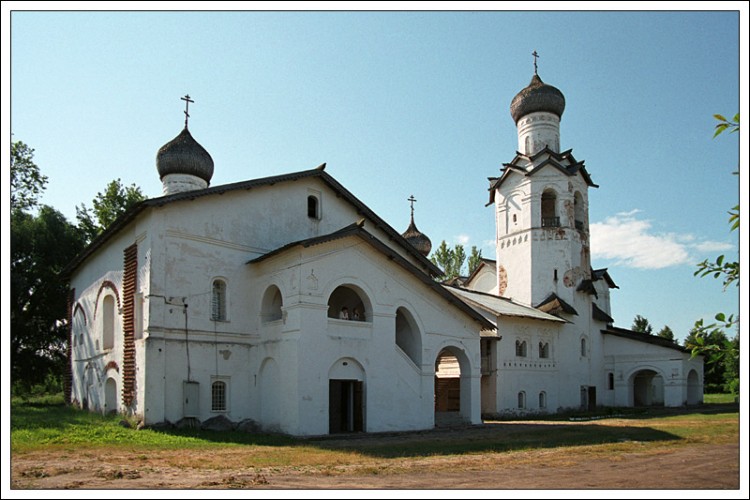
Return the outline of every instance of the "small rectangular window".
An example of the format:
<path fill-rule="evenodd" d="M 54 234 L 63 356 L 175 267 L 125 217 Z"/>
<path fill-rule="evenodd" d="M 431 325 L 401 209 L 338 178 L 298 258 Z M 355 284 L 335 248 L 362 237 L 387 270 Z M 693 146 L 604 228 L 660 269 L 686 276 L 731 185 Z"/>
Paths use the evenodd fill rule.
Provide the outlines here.
<path fill-rule="evenodd" d="M 609 374 L 608 372 L 608 389 L 610 390 L 614 390 L 614 374 L 610 372 Z"/>
<path fill-rule="evenodd" d="M 212 391 L 211 405 L 212 411 L 217 412 L 222 412 L 227 410 L 227 400 L 226 396 L 227 390 L 227 386 L 226 381 L 218 380 L 213 382 L 211 387 Z"/>

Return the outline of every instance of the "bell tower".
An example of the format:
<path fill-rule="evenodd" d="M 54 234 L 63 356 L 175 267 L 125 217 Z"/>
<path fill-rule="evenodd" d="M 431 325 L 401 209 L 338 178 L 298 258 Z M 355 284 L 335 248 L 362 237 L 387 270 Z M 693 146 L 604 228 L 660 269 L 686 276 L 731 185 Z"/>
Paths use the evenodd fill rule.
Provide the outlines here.
<path fill-rule="evenodd" d="M 570 150 L 560 151 L 560 123 L 565 107 L 565 98 L 560 90 L 543 82 L 537 73 L 535 52 L 535 71 L 528 86 L 522 89 L 513 99 L 510 106 L 510 113 L 517 127 L 518 149 L 512 161 L 503 164 L 500 177 L 490 178 L 490 204 L 494 204 L 496 217 L 496 242 L 498 294 L 529 306 L 542 308 L 546 304 L 556 301 L 558 307 L 573 306 L 585 297 L 581 293 L 591 281 L 588 208 L 588 187 L 599 187 L 594 185 L 582 162 L 575 159 Z"/>

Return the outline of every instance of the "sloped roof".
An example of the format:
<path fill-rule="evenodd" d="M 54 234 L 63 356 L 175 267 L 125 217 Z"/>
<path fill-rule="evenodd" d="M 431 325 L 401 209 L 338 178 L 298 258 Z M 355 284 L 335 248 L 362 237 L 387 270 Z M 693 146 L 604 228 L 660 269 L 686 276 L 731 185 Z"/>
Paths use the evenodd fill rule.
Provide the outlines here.
<path fill-rule="evenodd" d="M 598 307 L 596 303 L 592 303 L 592 318 L 595 320 L 607 323 L 608 324 L 612 324 L 615 320 L 600 308 Z"/>
<path fill-rule="evenodd" d="M 496 268 L 496 260 L 492 259 L 480 258 L 480 262 L 469 276 L 464 279 L 462 283 L 468 283 L 479 273 L 481 269 L 485 267 L 489 267 Z"/>
<path fill-rule="evenodd" d="M 577 161 L 572 154 L 572 150 L 567 150 L 561 153 L 558 153 L 546 147 L 544 149 L 531 156 L 516 152 L 516 155 L 510 163 L 504 163 L 502 172 L 500 177 L 488 178 L 490 182 L 489 193 L 490 191 L 490 198 L 486 206 L 494 203 L 494 194 L 496 189 L 513 173 L 517 173 L 525 176 L 529 176 L 533 175 L 545 167 L 551 166 L 568 176 L 574 176 L 580 173 L 586 183 L 590 187 L 600 187 L 593 182 L 584 165 L 584 161 Z M 525 163 L 529 163 L 534 166 L 530 170 L 517 164 L 522 161 Z M 540 162 L 536 161 L 545 156 L 547 157 Z M 567 166 L 562 164 L 567 162 Z"/>
<path fill-rule="evenodd" d="M 462 288 L 443 285 L 446 289 L 474 307 L 491 313 L 496 316 L 513 317 L 550 321 L 558 323 L 565 323 L 565 320 L 542 311 L 515 303 L 510 299 L 491 294 L 466 289 Z"/>
<path fill-rule="evenodd" d="M 606 267 L 601 269 L 592 270 L 592 281 L 596 281 L 600 279 L 604 279 L 607 283 L 610 288 L 619 288 L 614 282 L 608 272 Z"/>
<path fill-rule="evenodd" d="M 611 326 L 601 331 L 601 333 L 607 335 L 611 335 L 632 340 L 651 344 L 673 349 L 685 353 L 691 353 L 691 351 L 671 341 L 655 335 L 639 332 L 635 332 L 631 330 Z"/>
<path fill-rule="evenodd" d="M 400 234 L 330 175 L 324 171 L 326 163 L 313 169 L 256 179 L 215 186 L 199 190 L 187 191 L 145 200 L 135 205 L 119 217 L 104 231 L 93 240 L 62 272 L 63 276 L 68 276 L 76 269 L 93 253 L 146 209 L 152 207 L 159 207 L 180 201 L 193 200 L 206 196 L 219 195 L 232 191 L 249 190 L 254 188 L 295 181 L 307 178 L 318 178 L 327 185 L 340 197 L 344 199 L 356 208 L 357 213 L 368 219 L 373 225 L 386 233 L 391 241 L 403 248 L 433 276 L 440 276 L 442 271 L 403 238 Z"/>
<path fill-rule="evenodd" d="M 246 264 L 256 264 L 297 247 L 307 248 L 317 245 L 341 239 L 354 237 L 359 238 L 392 261 L 413 275 L 430 288 L 456 307 L 476 321 L 485 329 L 492 329 L 496 326 L 485 318 L 485 317 L 461 300 L 446 291 L 442 286 L 387 245 L 383 243 L 373 235 L 364 229 L 365 220 L 361 219 L 360 221 L 328 234 L 292 242 L 253 259 Z"/>
<path fill-rule="evenodd" d="M 535 307 L 540 310 L 547 313 L 554 314 L 562 312 L 573 315 L 578 315 L 577 311 L 569 304 L 560 298 L 555 293 L 551 293 L 540 303 Z"/>

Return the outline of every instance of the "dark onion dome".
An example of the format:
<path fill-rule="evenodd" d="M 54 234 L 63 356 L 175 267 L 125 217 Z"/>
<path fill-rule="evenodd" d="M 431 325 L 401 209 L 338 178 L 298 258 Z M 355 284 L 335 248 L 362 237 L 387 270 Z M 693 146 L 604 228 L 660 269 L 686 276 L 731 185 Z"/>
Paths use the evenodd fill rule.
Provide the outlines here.
<path fill-rule="evenodd" d="M 408 228 L 402 235 L 416 250 L 426 257 L 430 252 L 432 247 L 431 240 L 425 235 L 418 230 L 414 222 L 413 215 L 411 218 L 411 222 Z"/>
<path fill-rule="evenodd" d="M 192 136 L 186 126 L 179 135 L 159 149 L 156 159 L 157 169 L 161 179 L 170 174 L 184 174 L 196 176 L 210 183 L 214 169 L 214 164 L 211 156 Z"/>
<path fill-rule="evenodd" d="M 518 93 L 513 99 L 510 106 L 510 111 L 515 123 L 522 117 L 530 113 L 542 111 L 554 113 L 561 118 L 565 108 L 565 98 L 561 91 L 555 87 L 544 83 L 538 75 L 534 74 L 529 85 Z"/>

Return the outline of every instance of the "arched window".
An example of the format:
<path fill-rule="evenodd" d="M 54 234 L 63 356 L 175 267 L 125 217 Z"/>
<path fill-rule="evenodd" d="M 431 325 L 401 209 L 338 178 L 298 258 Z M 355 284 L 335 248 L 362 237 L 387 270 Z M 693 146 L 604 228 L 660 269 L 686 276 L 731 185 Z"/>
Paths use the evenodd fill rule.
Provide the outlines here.
<path fill-rule="evenodd" d="M 541 201 L 541 223 L 542 227 L 559 227 L 560 225 L 556 207 L 557 201 L 557 197 L 555 191 L 547 188 L 542 194 Z"/>
<path fill-rule="evenodd" d="M 276 321 L 282 319 L 282 311 L 283 301 L 281 293 L 278 287 L 271 285 L 265 292 L 262 300 L 261 313 L 261 317 L 264 322 Z"/>
<path fill-rule="evenodd" d="M 542 390 L 539 394 L 539 409 L 543 409 L 547 407 L 547 399 L 546 392 Z"/>
<path fill-rule="evenodd" d="M 418 366 L 421 364 L 421 340 L 419 331 L 413 318 L 409 311 L 403 307 L 398 307 L 396 314 L 396 330 L 395 334 L 397 346 Z"/>
<path fill-rule="evenodd" d="M 309 195 L 307 199 L 307 207 L 308 217 L 315 219 L 320 219 L 319 205 L 319 201 L 317 197 L 313 195 Z"/>
<path fill-rule="evenodd" d="M 221 412 L 226 411 L 227 407 L 226 390 L 226 382 L 220 380 L 212 382 L 211 391 L 211 405 L 212 411 L 217 412 Z"/>
<path fill-rule="evenodd" d="M 328 300 L 328 318 L 346 319 L 357 321 L 371 321 L 371 307 L 367 296 L 362 289 L 353 285 L 343 285 L 336 288 L 331 294 Z"/>
<path fill-rule="evenodd" d="M 586 340 L 585 338 L 581 338 L 580 345 L 581 356 L 584 357 L 588 356 L 587 355 L 587 349 Z"/>
<path fill-rule="evenodd" d="M 227 317 L 227 299 L 226 284 L 223 280 L 217 279 L 213 281 L 212 290 L 212 306 L 211 319 L 214 321 L 226 321 Z"/>
<path fill-rule="evenodd" d="M 544 359 L 549 358 L 549 343 L 541 342 L 540 340 L 539 345 L 539 357 L 540 359 Z"/>
<path fill-rule="evenodd" d="M 527 345 L 526 341 L 524 341 L 516 340 L 516 356 L 519 357 L 526 357 L 527 355 Z"/>
<path fill-rule="evenodd" d="M 518 409 L 522 409 L 526 408 L 526 395 L 524 391 L 520 391 L 518 394 Z"/>
<path fill-rule="evenodd" d="M 576 229 L 580 230 L 584 230 L 584 213 L 583 198 L 580 192 L 577 191 L 574 196 L 574 211 L 575 225 Z"/>
<path fill-rule="evenodd" d="M 102 307 L 102 349 L 106 350 L 114 348 L 114 329 L 115 307 L 115 301 L 113 295 L 106 295 L 103 300 Z"/>
<path fill-rule="evenodd" d="M 610 372 L 608 374 L 608 389 L 610 390 L 614 390 L 614 373 Z"/>

